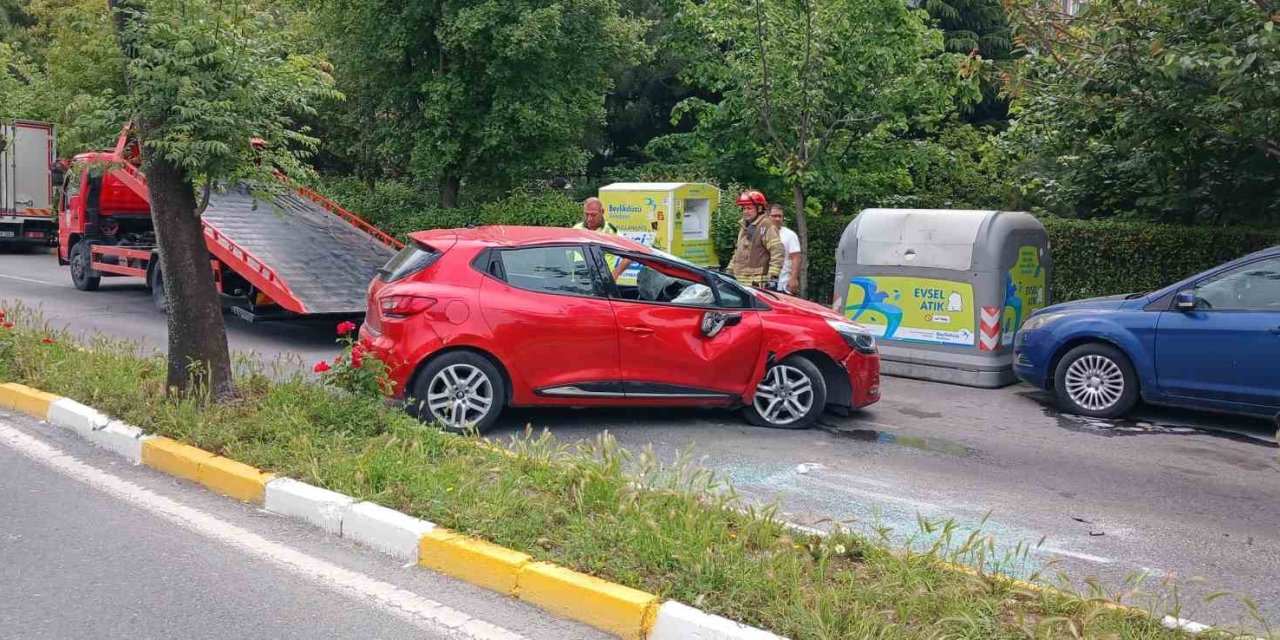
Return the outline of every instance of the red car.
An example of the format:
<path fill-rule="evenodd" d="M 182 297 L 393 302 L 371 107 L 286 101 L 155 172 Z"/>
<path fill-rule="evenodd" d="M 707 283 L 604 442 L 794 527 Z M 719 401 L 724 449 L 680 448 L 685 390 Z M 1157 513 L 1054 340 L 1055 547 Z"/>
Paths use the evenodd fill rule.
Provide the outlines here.
<path fill-rule="evenodd" d="M 742 407 L 749 422 L 767 427 L 804 428 L 826 409 L 845 410 L 869 405 L 879 398 L 879 360 L 873 335 L 827 308 L 795 298 L 742 286 L 732 279 L 620 237 L 588 231 L 531 227 L 484 227 L 420 232 L 381 271 L 369 288 L 367 318 L 359 334 L 373 354 L 389 366 L 396 392 L 412 414 L 455 430 L 489 428 L 506 406 L 701 406 Z"/>

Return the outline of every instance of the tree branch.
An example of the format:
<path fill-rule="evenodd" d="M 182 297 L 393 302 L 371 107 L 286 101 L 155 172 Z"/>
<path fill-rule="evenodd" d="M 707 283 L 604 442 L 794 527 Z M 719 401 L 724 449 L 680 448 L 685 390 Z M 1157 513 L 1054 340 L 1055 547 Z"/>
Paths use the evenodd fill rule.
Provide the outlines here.
<path fill-rule="evenodd" d="M 802 164 L 807 164 L 809 159 L 807 151 L 807 145 L 811 123 L 812 105 L 808 90 L 810 78 L 812 53 L 813 19 L 813 9 L 810 0 L 803 0 L 802 5 L 806 15 L 805 54 L 802 71 L 801 97 L 802 101 L 801 124 L 798 132 L 799 146 L 799 151 L 802 155 L 801 160 Z"/>
<path fill-rule="evenodd" d="M 764 35 L 764 22 L 762 4 L 762 0 L 756 0 L 755 5 L 756 27 L 756 33 L 760 56 L 763 89 L 762 100 L 764 105 L 762 116 L 766 126 L 766 130 L 773 142 L 779 155 L 785 157 L 787 153 L 786 146 L 776 132 L 772 119 L 772 110 L 771 91 L 767 60 L 767 54 Z"/>
<path fill-rule="evenodd" d="M 210 201 L 212 180 L 211 176 L 207 176 L 203 186 L 201 199 L 196 208 L 195 213 L 197 218 L 203 215 Z"/>

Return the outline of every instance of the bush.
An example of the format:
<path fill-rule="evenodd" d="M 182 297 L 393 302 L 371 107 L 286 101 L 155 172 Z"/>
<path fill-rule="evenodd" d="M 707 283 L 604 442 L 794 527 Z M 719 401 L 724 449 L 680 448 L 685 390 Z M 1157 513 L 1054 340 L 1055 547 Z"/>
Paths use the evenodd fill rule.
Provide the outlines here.
<path fill-rule="evenodd" d="M 403 182 L 387 180 L 378 182 L 371 191 L 365 183 L 353 178 L 327 178 L 316 188 L 320 193 L 374 225 L 395 236 L 403 239 L 408 233 L 426 229 L 465 227 L 469 224 L 480 225 L 500 224 L 546 226 L 569 226 L 581 220 L 581 204 L 559 193 L 536 195 L 518 191 L 501 200 L 451 209 L 442 209 L 437 204 L 435 194 L 417 190 Z"/>

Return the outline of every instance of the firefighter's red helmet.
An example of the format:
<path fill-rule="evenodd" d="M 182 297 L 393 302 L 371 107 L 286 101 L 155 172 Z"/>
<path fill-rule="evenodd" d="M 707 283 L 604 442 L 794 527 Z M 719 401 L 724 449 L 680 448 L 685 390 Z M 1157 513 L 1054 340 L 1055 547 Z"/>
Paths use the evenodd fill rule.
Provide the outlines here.
<path fill-rule="evenodd" d="M 737 201 L 738 206 L 744 206 L 753 204 L 763 208 L 768 206 L 767 199 L 763 193 L 757 190 L 748 190 L 741 193 Z"/>

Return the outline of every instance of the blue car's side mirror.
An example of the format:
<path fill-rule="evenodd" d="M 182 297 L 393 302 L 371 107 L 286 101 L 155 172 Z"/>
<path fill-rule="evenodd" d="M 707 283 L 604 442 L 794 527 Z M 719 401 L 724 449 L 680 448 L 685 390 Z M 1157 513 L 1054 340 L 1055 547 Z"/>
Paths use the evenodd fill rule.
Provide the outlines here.
<path fill-rule="evenodd" d="M 1180 311 L 1193 311 L 1197 308 L 1195 291 L 1190 289 L 1182 290 L 1177 292 L 1174 299 L 1174 308 Z"/>

